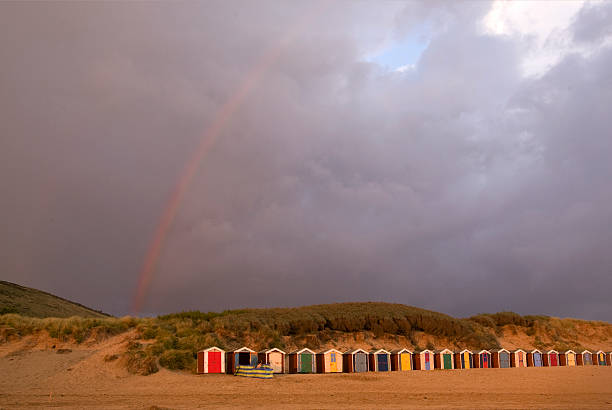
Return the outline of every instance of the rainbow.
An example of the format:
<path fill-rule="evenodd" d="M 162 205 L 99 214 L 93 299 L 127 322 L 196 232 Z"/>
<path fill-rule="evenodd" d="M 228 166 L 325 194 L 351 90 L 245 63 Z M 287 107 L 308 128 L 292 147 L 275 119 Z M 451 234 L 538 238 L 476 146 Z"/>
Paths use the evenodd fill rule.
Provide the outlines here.
<path fill-rule="evenodd" d="M 310 12 L 303 15 L 287 34 L 274 46 L 267 49 L 252 69 L 248 72 L 243 80 L 217 112 L 213 120 L 205 130 L 199 144 L 193 154 L 189 159 L 165 208 L 146 253 L 139 277 L 132 305 L 132 311 L 135 315 L 139 313 L 146 298 L 158 260 L 162 251 L 165 240 L 185 196 L 203 160 L 213 147 L 219 136 L 250 94 L 262 80 L 265 75 L 277 61 L 282 53 L 289 45 L 297 34 L 303 31 L 312 18 L 322 12 L 327 3 L 318 3 L 319 7 L 313 8 Z"/>

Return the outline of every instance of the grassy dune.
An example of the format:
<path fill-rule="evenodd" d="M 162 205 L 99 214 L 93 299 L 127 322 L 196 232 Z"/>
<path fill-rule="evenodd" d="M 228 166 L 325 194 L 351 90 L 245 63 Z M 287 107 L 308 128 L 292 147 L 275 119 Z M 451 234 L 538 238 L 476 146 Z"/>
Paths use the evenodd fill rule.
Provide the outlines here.
<path fill-rule="evenodd" d="M 195 365 L 195 353 L 203 348 L 214 345 L 227 349 L 244 344 L 256 350 L 271 347 L 277 347 L 288 350 L 304 346 L 314 349 L 360 345 L 367 348 L 371 346 L 383 347 L 404 346 L 415 349 L 448 347 L 453 348 L 488 349 L 500 347 L 500 340 L 513 337 L 523 341 L 521 347 L 526 349 L 530 347 L 583 350 L 586 339 L 597 346 L 610 345 L 612 338 L 612 325 L 608 323 L 554 318 L 543 316 L 523 316 L 510 312 L 478 315 L 470 318 L 459 319 L 439 313 L 405 305 L 382 303 L 343 303 L 282 309 L 251 309 L 205 313 L 197 311 L 185 312 L 150 318 L 34 318 L 11 314 L 0 315 L 0 341 L 5 343 L 30 335 L 46 332 L 53 338 L 76 343 L 101 341 L 108 337 L 131 331 L 133 335 L 120 358 L 132 373 L 149 374 L 157 371 L 160 366 L 170 369 L 193 369 Z M 120 357 L 108 357 L 109 362 Z"/>
<path fill-rule="evenodd" d="M 39 290 L 22 286 L 12 283 L 4 281 L 0 281 L 0 314 L 15 313 L 25 316 L 44 318 L 45 317 L 61 317 L 66 318 L 74 316 L 99 318 L 108 317 L 105 313 L 91 309 L 82 305 Z"/>

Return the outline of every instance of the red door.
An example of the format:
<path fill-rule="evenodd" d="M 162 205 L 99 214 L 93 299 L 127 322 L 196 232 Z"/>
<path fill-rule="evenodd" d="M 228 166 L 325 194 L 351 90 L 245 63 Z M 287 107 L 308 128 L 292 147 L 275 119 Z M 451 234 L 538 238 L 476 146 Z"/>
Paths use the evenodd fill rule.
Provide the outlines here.
<path fill-rule="evenodd" d="M 524 365 L 524 361 L 523 354 L 524 353 L 520 352 L 518 354 L 519 359 L 518 364 L 519 362 L 519 367 L 525 366 Z"/>
<path fill-rule="evenodd" d="M 208 373 L 221 373 L 221 352 L 208 352 Z"/>
<path fill-rule="evenodd" d="M 550 357 L 551 366 L 558 366 L 558 356 L 556 354 L 552 354 L 548 357 Z"/>

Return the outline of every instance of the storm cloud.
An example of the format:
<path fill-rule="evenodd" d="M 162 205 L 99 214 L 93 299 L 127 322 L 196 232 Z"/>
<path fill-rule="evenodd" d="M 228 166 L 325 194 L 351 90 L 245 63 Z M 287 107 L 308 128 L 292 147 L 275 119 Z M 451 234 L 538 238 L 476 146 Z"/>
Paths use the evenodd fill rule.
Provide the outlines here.
<path fill-rule="evenodd" d="M 499 310 L 612 320 L 612 217 L 610 108 L 612 104 L 612 9 L 609 3 L 586 3 L 563 25 L 547 33 L 545 42 L 538 43 L 533 35 L 493 32 L 485 24 L 495 4 L 484 2 L 327 2 L 216 2 L 153 3 L 0 3 L 0 190 L 0 269 L 3 279 L 46 290 L 114 314 L 129 314 L 142 264 L 159 220 L 186 164 L 209 125 L 271 49 L 276 55 L 202 160 L 165 241 L 143 309 L 146 315 L 188 309 L 212 310 L 374 300 L 410 304 L 460 316 Z M 417 60 L 400 69 L 386 66 L 371 57 L 411 37 L 427 44 Z M 527 75 L 523 68 L 533 54 L 548 52 L 555 46 L 555 58 Z"/>

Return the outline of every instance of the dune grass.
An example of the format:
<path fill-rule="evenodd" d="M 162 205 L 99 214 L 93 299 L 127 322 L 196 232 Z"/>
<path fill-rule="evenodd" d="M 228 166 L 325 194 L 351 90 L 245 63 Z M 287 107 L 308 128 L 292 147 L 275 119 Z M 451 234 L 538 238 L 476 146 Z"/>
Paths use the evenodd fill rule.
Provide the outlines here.
<path fill-rule="evenodd" d="M 39 319 L 12 314 L 0 315 L 0 342 L 44 331 L 55 339 L 80 343 L 86 340 L 100 340 L 132 330 L 136 333 L 136 340 L 131 341 L 121 359 L 130 372 L 144 375 L 156 372 L 160 366 L 173 370 L 194 369 L 196 354 L 201 349 L 215 345 L 223 349 L 245 345 L 257 350 L 272 347 L 287 349 L 303 346 L 318 349 L 344 335 L 365 332 L 375 339 L 388 340 L 402 336 L 413 341 L 409 348 L 420 349 L 413 336 L 418 333 L 449 341 L 457 347 L 472 349 L 488 349 L 500 347 L 498 337 L 504 328 L 534 336 L 534 343 L 541 348 L 555 348 L 560 351 L 583 348 L 576 341 L 577 332 L 600 327 L 600 334 L 612 336 L 612 325 L 602 322 L 590 322 L 541 316 L 521 316 L 512 312 L 479 315 L 463 320 L 439 313 L 405 305 L 384 303 L 342 303 L 280 309 L 247 309 L 219 312 L 189 311 L 149 318 L 84 318 L 80 317 Z M 430 341 L 426 347 L 439 348 L 448 346 L 436 346 Z"/>

